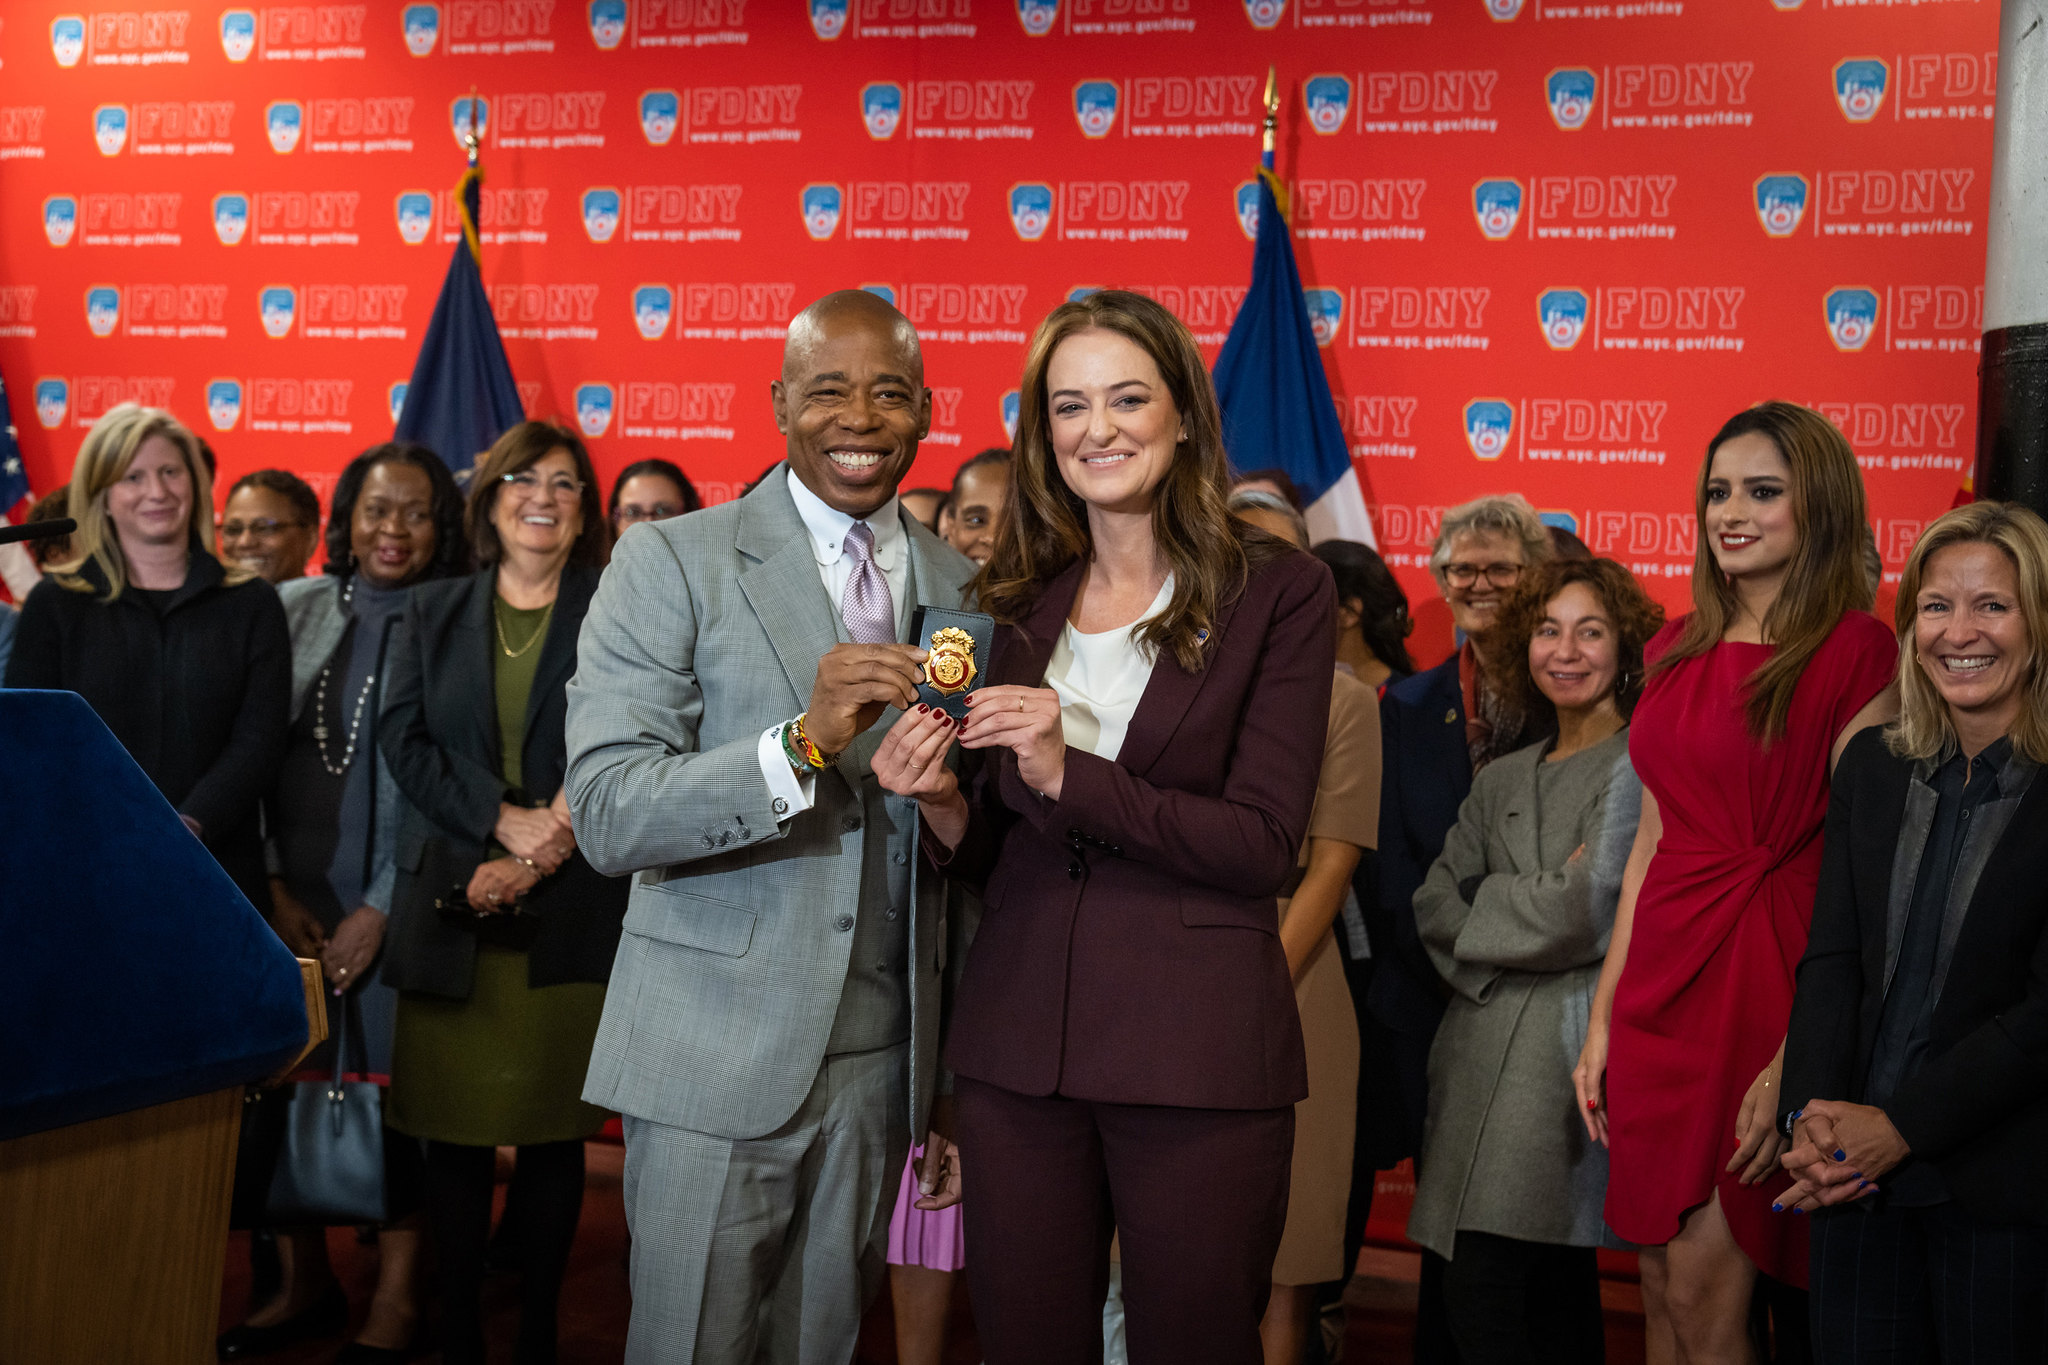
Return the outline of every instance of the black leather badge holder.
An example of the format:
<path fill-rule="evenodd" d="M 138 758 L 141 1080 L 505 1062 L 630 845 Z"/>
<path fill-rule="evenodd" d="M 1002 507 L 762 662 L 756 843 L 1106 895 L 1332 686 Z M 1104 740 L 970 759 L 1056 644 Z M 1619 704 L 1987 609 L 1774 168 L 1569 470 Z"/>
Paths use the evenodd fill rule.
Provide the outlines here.
<path fill-rule="evenodd" d="M 994 621 L 988 614 L 921 605 L 914 616 L 910 644 L 930 652 L 923 679 L 916 692 L 919 701 L 961 720 L 966 718 L 965 696 L 983 683 L 992 648 Z"/>

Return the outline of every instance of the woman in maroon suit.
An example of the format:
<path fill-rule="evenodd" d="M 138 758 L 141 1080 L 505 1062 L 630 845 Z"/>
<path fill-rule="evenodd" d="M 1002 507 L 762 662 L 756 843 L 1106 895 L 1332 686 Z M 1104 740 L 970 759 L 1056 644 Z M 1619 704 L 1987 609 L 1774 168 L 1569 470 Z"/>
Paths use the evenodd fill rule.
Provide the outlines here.
<path fill-rule="evenodd" d="M 1229 516 L 1217 403 L 1192 337 L 1166 309 L 1141 295 L 1108 290 L 1057 308 L 1039 328 L 1026 359 L 1010 518 L 978 583 L 980 605 L 999 622 L 987 678 L 958 729 L 936 712 L 907 712 L 873 760 L 884 785 L 921 801 L 927 854 L 948 874 L 984 886 L 986 909 L 952 1016 L 948 1060 L 958 1079 L 958 1147 L 974 1170 L 967 1273 L 989 1365 L 1099 1360 L 1110 1239 L 1118 1234 L 1132 1358 L 1245 1365 L 1261 1360 L 1258 1327 L 1285 1218 L 1295 1103 L 1307 1093 L 1302 1038 L 1273 903 L 1292 873 L 1314 798 L 1333 675 L 1331 579 L 1317 561 Z M 955 737 L 969 753 L 964 791 L 942 760 Z"/>

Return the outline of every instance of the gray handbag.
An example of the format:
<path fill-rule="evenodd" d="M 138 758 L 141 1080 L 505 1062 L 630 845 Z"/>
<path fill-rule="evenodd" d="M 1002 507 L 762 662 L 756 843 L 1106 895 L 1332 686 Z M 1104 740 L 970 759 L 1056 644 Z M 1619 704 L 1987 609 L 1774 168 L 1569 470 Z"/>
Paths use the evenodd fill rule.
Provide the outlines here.
<path fill-rule="evenodd" d="M 295 1084 L 286 1115 L 283 1145 L 268 1193 L 268 1221 L 275 1226 L 332 1224 L 353 1225 L 382 1223 L 387 1218 L 381 1088 L 373 1082 L 344 1080 L 352 1040 L 358 1056 L 366 1054 L 359 1008 L 352 992 L 341 998 L 342 1026 L 336 1040 L 334 1071 L 331 1080 L 305 1081 Z"/>

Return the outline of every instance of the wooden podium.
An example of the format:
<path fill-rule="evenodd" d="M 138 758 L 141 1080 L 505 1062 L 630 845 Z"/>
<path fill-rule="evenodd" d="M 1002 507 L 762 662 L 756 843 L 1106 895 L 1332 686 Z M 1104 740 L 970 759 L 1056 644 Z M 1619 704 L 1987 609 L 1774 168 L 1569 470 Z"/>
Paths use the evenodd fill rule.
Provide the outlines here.
<path fill-rule="evenodd" d="M 294 959 L 83 702 L 71 693 L 0 691 L 0 852 L 0 1365 L 203 1365 L 214 1360 L 229 1210 L 245 1083 L 283 1075 L 327 1034 L 319 964 Z"/>

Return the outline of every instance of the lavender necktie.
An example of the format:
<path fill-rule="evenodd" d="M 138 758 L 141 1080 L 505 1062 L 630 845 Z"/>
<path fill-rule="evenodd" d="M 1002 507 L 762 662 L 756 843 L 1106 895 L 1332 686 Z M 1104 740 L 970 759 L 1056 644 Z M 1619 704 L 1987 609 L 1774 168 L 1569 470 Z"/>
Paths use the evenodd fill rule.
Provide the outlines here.
<path fill-rule="evenodd" d="M 845 587 L 842 602 L 842 618 L 854 642 L 872 644 L 893 642 L 896 637 L 894 607 L 885 575 L 875 560 L 873 531 L 865 522 L 855 520 L 843 541 L 843 552 L 851 558 L 852 568 Z"/>

